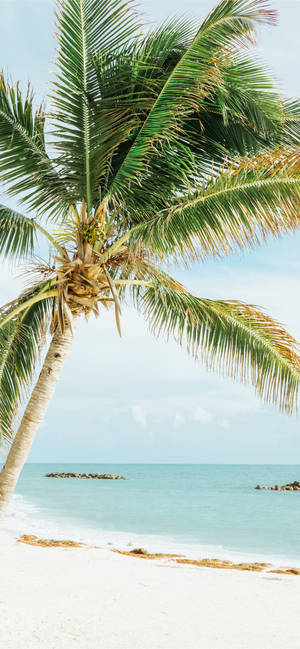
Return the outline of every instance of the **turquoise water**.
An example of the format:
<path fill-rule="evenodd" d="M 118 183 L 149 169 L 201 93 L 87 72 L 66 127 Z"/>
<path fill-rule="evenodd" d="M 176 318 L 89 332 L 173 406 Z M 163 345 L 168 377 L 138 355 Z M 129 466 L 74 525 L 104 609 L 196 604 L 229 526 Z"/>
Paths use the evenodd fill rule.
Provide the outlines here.
<path fill-rule="evenodd" d="M 19 482 L 16 494 L 5 521 L 5 527 L 15 534 L 27 532 L 59 538 L 69 538 L 122 548 L 141 546 L 153 551 L 179 550 L 191 556 L 208 556 L 256 559 L 289 560 L 300 565 L 300 493 L 255 491 L 254 486 L 259 483 L 265 485 L 282 484 L 300 479 L 300 465 L 154 465 L 101 464 L 32 464 L 25 467 Z M 87 481 L 48 479 L 43 475 L 51 471 L 100 472 L 116 473 L 127 477 L 126 481 Z"/>

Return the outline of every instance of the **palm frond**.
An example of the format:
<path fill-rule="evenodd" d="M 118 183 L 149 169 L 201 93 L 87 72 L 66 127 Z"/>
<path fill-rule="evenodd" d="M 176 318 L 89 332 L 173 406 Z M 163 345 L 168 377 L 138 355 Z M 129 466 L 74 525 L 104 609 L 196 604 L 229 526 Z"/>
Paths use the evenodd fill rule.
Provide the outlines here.
<path fill-rule="evenodd" d="M 101 184 L 101 193 L 104 195 L 133 143 L 138 132 L 154 104 L 166 80 L 190 43 L 195 32 L 195 26 L 191 21 L 180 19 L 173 19 L 164 23 L 157 29 L 151 31 L 141 39 L 137 39 L 119 50 L 104 55 L 102 51 L 93 56 L 93 61 L 99 92 L 100 100 L 96 108 L 98 117 L 99 137 L 98 143 L 101 150 L 101 156 L 98 160 L 98 177 Z M 168 164 L 167 156 L 164 165 Z"/>
<path fill-rule="evenodd" d="M 203 23 L 192 42 L 183 54 L 175 67 L 170 73 L 153 106 L 142 125 L 131 148 L 120 167 L 112 183 L 110 190 L 110 195 L 119 194 L 131 182 L 138 183 L 142 172 L 147 168 L 147 159 L 158 143 L 166 139 L 172 140 L 176 134 L 180 132 L 181 120 L 205 102 L 220 81 L 219 74 L 214 59 L 219 51 L 235 43 L 237 39 L 251 36 L 257 23 L 264 21 L 273 23 L 274 13 L 268 8 L 268 4 L 263 0 L 223 0 Z"/>
<path fill-rule="evenodd" d="M 35 227 L 35 221 L 3 205 L 0 205 L 0 255 L 3 255 L 4 257 L 11 256 L 17 259 L 21 257 L 26 257 L 32 255 L 35 249 L 37 230 Z"/>
<path fill-rule="evenodd" d="M 205 181 L 200 189 L 174 202 L 173 206 L 164 209 L 152 219 L 146 218 L 144 223 L 132 229 L 132 241 L 140 239 L 152 252 L 178 256 L 185 260 L 205 257 L 211 255 L 228 254 L 237 247 L 241 248 L 257 244 L 269 235 L 279 236 L 300 226 L 300 159 L 298 149 L 280 149 L 266 152 L 258 156 L 242 159 L 231 165 L 220 174 Z"/>
<path fill-rule="evenodd" d="M 48 156 L 45 147 L 45 139 L 44 130 L 45 116 L 41 106 L 36 112 L 33 107 L 33 94 L 29 86 L 24 100 L 18 83 L 15 87 L 5 81 L 3 74 L 0 74 L 0 180 L 7 184 L 7 193 L 17 197 L 31 209 L 49 214 L 56 213 L 65 208 L 68 201 L 68 191 L 58 169 Z"/>
<path fill-rule="evenodd" d="M 8 322 L 13 321 L 16 317 L 21 315 L 27 311 L 31 306 L 57 296 L 56 281 L 47 277 L 46 281 L 41 281 L 36 284 L 30 289 L 25 291 L 16 299 L 0 307 L 0 329 L 4 328 Z M 48 271 L 46 275 L 49 275 Z"/>
<path fill-rule="evenodd" d="M 14 430 L 14 423 L 18 415 L 18 409 L 23 404 L 37 369 L 37 364 L 40 352 L 44 342 L 48 326 L 50 322 L 53 298 L 47 298 L 31 305 L 20 314 L 7 322 L 0 330 L 0 442 L 9 443 L 13 436 Z M 20 301 L 29 301 L 33 294 L 45 290 L 47 283 L 41 284 L 31 289 L 21 296 Z"/>
<path fill-rule="evenodd" d="M 36 247 L 38 233 L 41 233 L 53 247 L 61 251 L 59 243 L 53 236 L 34 219 L 26 216 L 18 212 L 3 205 L 0 205 L 0 256 L 3 255 L 5 257 L 9 256 L 15 260 L 33 255 Z"/>
<path fill-rule="evenodd" d="M 161 269 L 154 261 L 147 258 L 147 254 L 139 254 L 138 250 L 127 249 L 127 260 L 122 265 L 119 271 L 114 274 L 115 283 L 118 287 L 120 296 L 124 299 L 128 288 L 135 303 L 137 303 L 137 299 L 142 292 L 145 285 L 158 284 L 173 290 L 184 291 L 183 285 L 172 277 L 164 270 Z"/>
<path fill-rule="evenodd" d="M 295 408 L 300 378 L 300 359 L 298 345 L 279 323 L 266 315 L 256 307 L 235 301 L 212 300 L 199 298 L 185 292 L 179 292 L 158 285 L 146 289 L 143 296 L 139 298 L 139 307 L 149 323 L 154 334 L 174 337 L 181 344 L 185 341 L 189 351 L 195 358 L 200 354 L 209 369 L 218 370 L 236 380 L 253 385 L 257 394 L 266 402 L 279 402 L 280 408 L 290 414 Z"/>
<path fill-rule="evenodd" d="M 283 144 L 279 134 L 284 117 L 282 100 L 273 80 L 265 68 L 261 63 L 237 50 L 232 52 L 220 52 L 216 62 L 220 72 L 221 83 L 217 87 L 199 116 L 198 123 L 196 114 L 187 127 L 193 129 L 195 138 L 198 142 L 204 141 L 207 150 L 214 162 L 237 154 L 243 156 L 250 152 L 255 153 L 266 147 Z"/>
<path fill-rule="evenodd" d="M 300 147 L 300 100 L 293 99 L 283 100 L 283 116 L 282 133 L 281 138 L 283 143 L 287 144 L 289 146 L 293 146 Z"/>
<path fill-rule="evenodd" d="M 258 61 L 238 51 L 231 53 L 231 52 L 220 55 L 220 60 L 218 64 L 222 69 L 223 82 L 221 87 L 215 89 L 215 98 L 211 99 L 210 105 L 213 110 L 219 108 L 226 123 L 229 116 L 236 117 L 243 116 L 245 121 L 256 130 L 263 133 L 270 131 L 275 121 L 280 119 L 282 115 L 282 102 L 278 91 L 272 78 L 265 67 Z"/>
<path fill-rule="evenodd" d="M 89 215 L 92 207 L 93 193 L 96 188 L 97 165 L 94 159 L 99 151 L 98 142 L 99 134 L 96 106 L 99 95 L 92 59 L 99 50 L 103 55 L 120 47 L 130 40 L 137 31 L 137 24 L 135 14 L 131 8 L 131 2 L 119 0 L 58 0 L 58 48 L 57 63 L 58 73 L 52 97 L 54 110 L 53 119 L 56 137 L 55 144 L 60 153 L 60 161 L 76 188 L 78 201 L 85 197 Z"/>

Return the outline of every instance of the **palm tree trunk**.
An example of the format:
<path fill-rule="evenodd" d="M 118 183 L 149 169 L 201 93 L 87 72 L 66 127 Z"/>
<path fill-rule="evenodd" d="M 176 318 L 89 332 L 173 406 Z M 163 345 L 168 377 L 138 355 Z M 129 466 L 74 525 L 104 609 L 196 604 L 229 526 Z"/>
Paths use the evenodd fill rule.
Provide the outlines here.
<path fill-rule="evenodd" d="M 70 329 L 67 329 L 63 334 L 62 334 L 58 327 L 53 337 L 37 382 L 32 393 L 18 430 L 15 436 L 6 460 L 6 462 L 0 474 L 0 519 L 3 514 L 18 482 L 19 476 L 29 454 L 34 438 L 39 426 L 43 419 L 53 394 L 63 365 L 73 339 Z"/>

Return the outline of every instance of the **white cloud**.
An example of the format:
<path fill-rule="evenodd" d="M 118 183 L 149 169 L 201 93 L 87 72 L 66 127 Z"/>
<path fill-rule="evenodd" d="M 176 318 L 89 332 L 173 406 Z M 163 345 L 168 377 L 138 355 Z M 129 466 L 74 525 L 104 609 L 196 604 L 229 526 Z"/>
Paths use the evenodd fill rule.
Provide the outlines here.
<path fill-rule="evenodd" d="M 228 430 L 230 427 L 230 422 L 229 418 L 225 417 L 223 417 L 217 421 L 217 425 L 221 428 L 225 430 Z"/>
<path fill-rule="evenodd" d="M 210 412 L 200 406 L 197 406 L 194 411 L 192 415 L 192 419 L 196 421 L 198 421 L 204 424 L 210 423 L 211 422 L 213 418 Z"/>
<path fill-rule="evenodd" d="M 140 425 L 142 429 L 146 429 L 147 427 L 147 420 L 145 411 L 140 405 L 136 405 L 131 407 L 131 411 L 132 415 L 136 422 Z"/>
<path fill-rule="evenodd" d="M 185 423 L 186 419 L 181 412 L 177 412 L 174 417 L 174 423 L 175 427 L 179 427 L 183 424 Z"/>

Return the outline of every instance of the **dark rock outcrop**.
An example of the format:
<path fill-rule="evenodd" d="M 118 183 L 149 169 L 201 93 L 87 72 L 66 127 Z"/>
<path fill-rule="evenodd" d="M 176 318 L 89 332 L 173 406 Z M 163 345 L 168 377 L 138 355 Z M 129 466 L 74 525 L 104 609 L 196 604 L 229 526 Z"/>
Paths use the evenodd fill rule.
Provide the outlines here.
<path fill-rule="evenodd" d="M 284 491 L 300 491 L 300 482 L 298 481 L 294 481 L 293 483 L 289 483 L 285 485 L 282 486 L 274 485 L 270 487 L 266 487 L 259 485 L 258 485 L 254 488 L 257 490 L 263 490 Z"/>
<path fill-rule="evenodd" d="M 80 473 L 72 473 L 74 472 L 64 473 L 55 472 L 53 473 L 49 473 L 45 475 L 45 477 L 52 478 L 64 478 L 87 479 L 96 479 L 103 480 L 107 479 L 114 480 L 125 480 L 126 478 L 122 476 L 111 474 L 90 473 L 88 474 L 84 473 L 78 474 Z"/>

